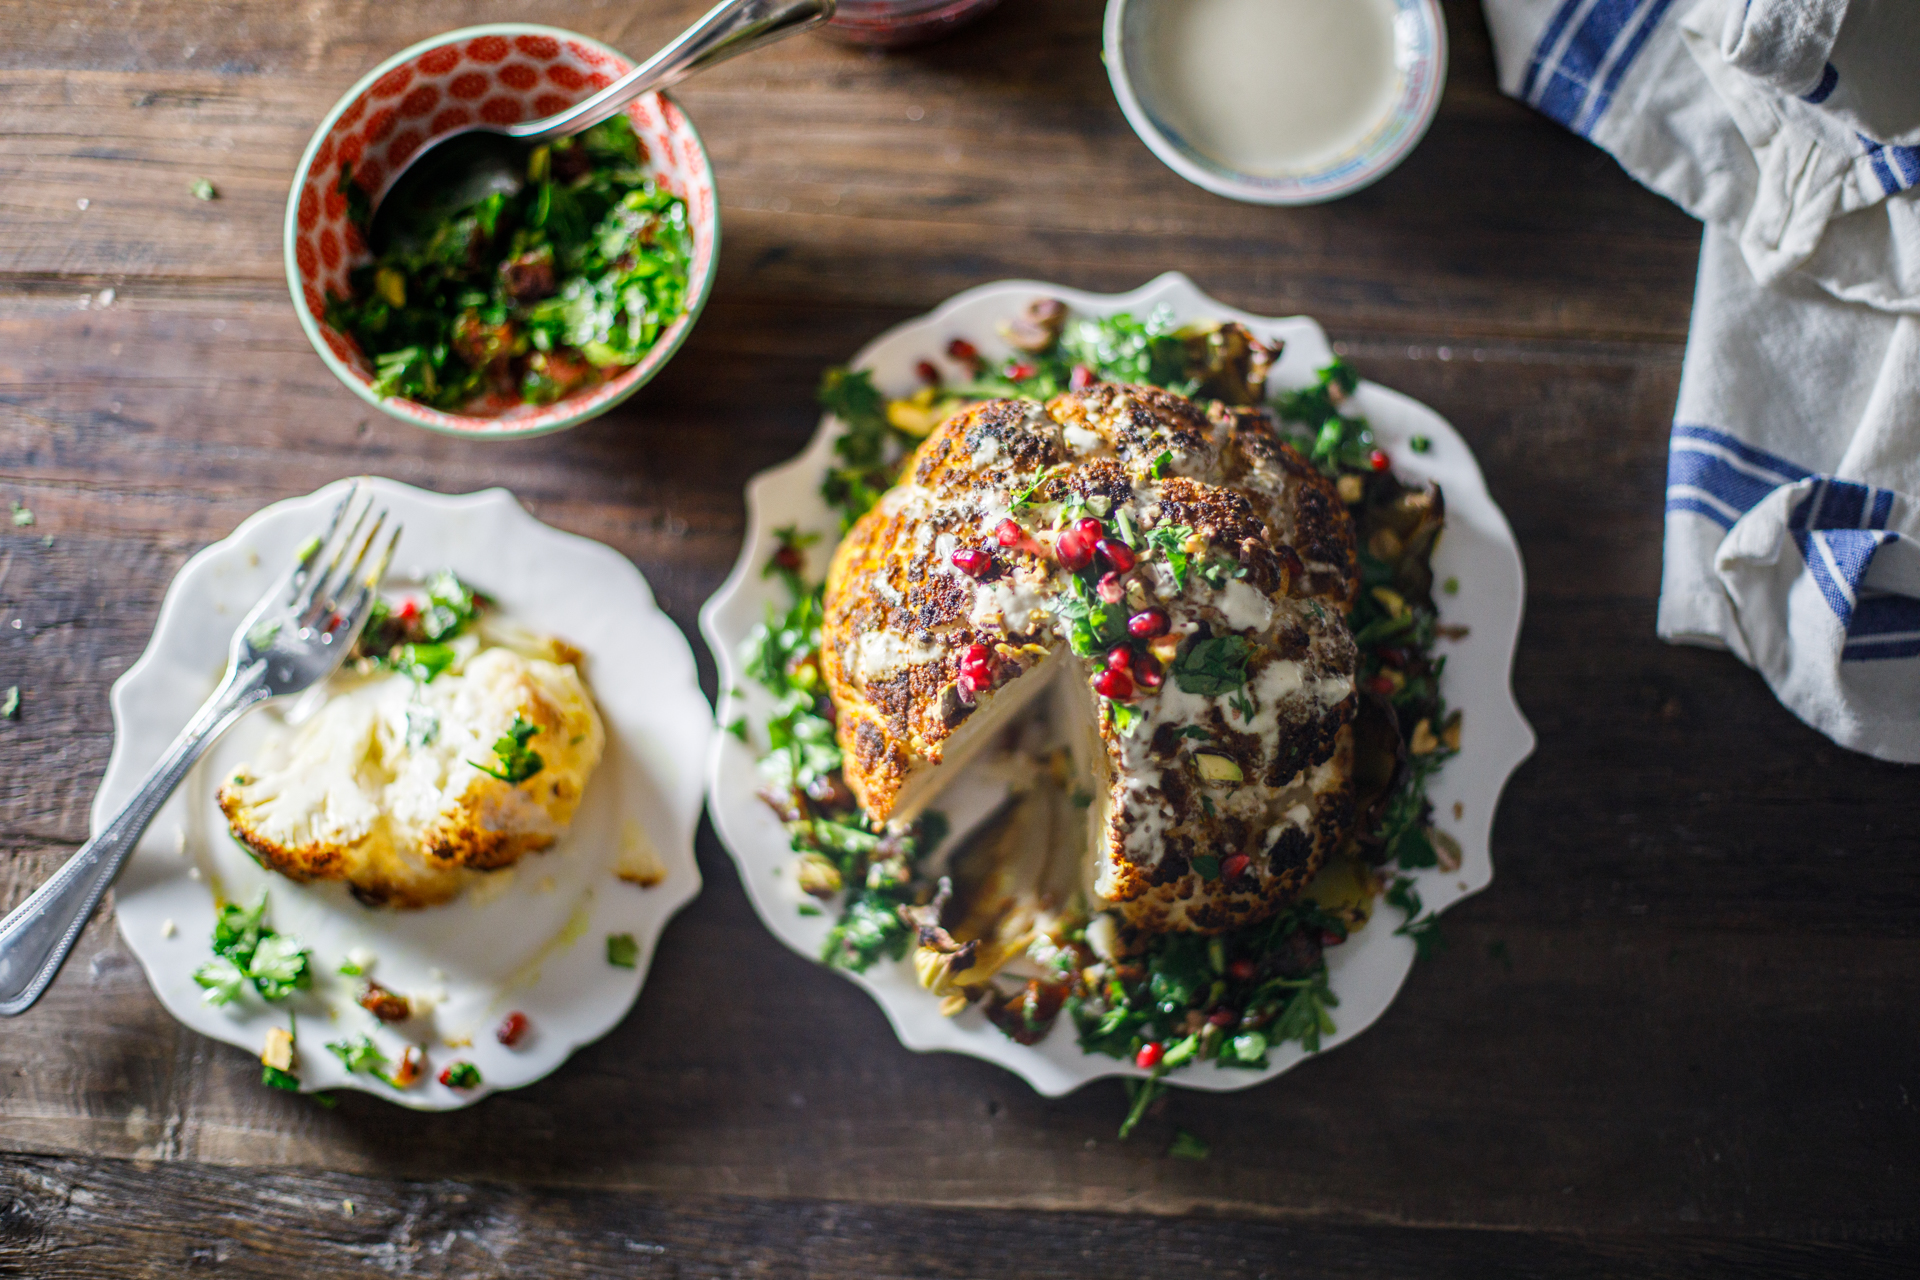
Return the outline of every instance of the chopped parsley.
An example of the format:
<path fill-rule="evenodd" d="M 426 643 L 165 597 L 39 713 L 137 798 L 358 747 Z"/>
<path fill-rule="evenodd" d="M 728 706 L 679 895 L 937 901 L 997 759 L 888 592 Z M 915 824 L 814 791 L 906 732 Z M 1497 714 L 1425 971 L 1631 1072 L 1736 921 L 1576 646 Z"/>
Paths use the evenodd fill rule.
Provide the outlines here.
<path fill-rule="evenodd" d="M 615 967 L 630 969 L 636 968 L 639 954 L 639 945 L 632 934 L 609 934 L 606 939 L 606 956 L 608 964 Z"/>
<path fill-rule="evenodd" d="M 412 217 L 414 231 L 350 274 L 350 297 L 329 296 L 324 322 L 355 341 L 375 365 L 374 392 L 451 411 L 552 403 L 639 362 L 685 309 L 693 241 L 686 204 L 648 173 L 638 139 L 624 114 L 526 153 L 525 183 L 516 193 L 496 192 L 443 216 L 421 210 Z M 364 194 L 343 170 L 341 190 L 349 198 L 349 217 L 365 231 L 370 213 Z"/>
<path fill-rule="evenodd" d="M 440 1081 L 450 1087 L 460 1089 L 469 1089 L 477 1087 L 483 1082 L 480 1071 L 472 1062 L 457 1061 L 448 1065 L 441 1074 Z"/>
<path fill-rule="evenodd" d="M 194 981 L 205 990 L 204 999 L 213 1006 L 233 1004 L 250 986 L 268 1001 L 279 1001 L 311 984 L 311 954 L 293 938 L 278 934 L 266 924 L 267 894 L 264 889 L 250 906 L 224 902 L 217 908 L 212 938 L 213 958 L 194 972 Z"/>
<path fill-rule="evenodd" d="M 1199 637 L 1187 641 L 1178 652 L 1169 672 L 1184 692 L 1201 696 L 1216 697 L 1231 693 L 1243 687 L 1247 679 L 1247 665 L 1252 653 L 1251 643 L 1237 635 Z"/>
<path fill-rule="evenodd" d="M 1173 576 L 1176 591 L 1184 591 L 1189 560 L 1186 544 L 1194 538 L 1194 529 L 1184 525 L 1160 525 L 1148 531 L 1146 535 L 1148 546 L 1165 557 Z"/>
<path fill-rule="evenodd" d="M 1170 1157 L 1194 1161 L 1203 1161 L 1211 1155 L 1211 1149 L 1208 1144 L 1187 1130 L 1181 1129 L 1176 1131 L 1167 1153 Z"/>
<path fill-rule="evenodd" d="M 872 384 L 870 372 L 833 368 L 824 373 L 816 395 L 820 404 L 839 419 L 845 428 L 833 443 L 834 458 L 820 489 L 825 500 L 840 512 L 843 533 L 896 481 L 900 465 L 919 441 L 887 420 L 885 400 Z"/>
<path fill-rule="evenodd" d="M 498 762 L 498 768 L 477 762 L 471 762 L 481 771 L 507 783 L 516 785 L 538 774 L 544 767 L 544 760 L 538 752 L 530 749 L 527 744 L 540 731 L 539 727 L 528 722 L 516 712 L 514 720 L 507 732 L 493 744 L 492 751 Z"/>
<path fill-rule="evenodd" d="M 452 667 L 458 657 L 450 642 L 473 627 L 491 603 L 449 569 L 440 569 L 426 577 L 426 600 L 409 599 L 397 607 L 384 598 L 376 598 L 370 609 L 369 620 L 355 646 L 353 656 L 366 663 L 409 674 L 417 683 L 426 684 Z"/>
<path fill-rule="evenodd" d="M 325 1047 L 339 1058 L 349 1072 L 356 1073 L 363 1072 L 384 1078 L 382 1069 L 386 1066 L 388 1060 L 368 1035 L 363 1033 L 348 1039 L 326 1043 Z"/>

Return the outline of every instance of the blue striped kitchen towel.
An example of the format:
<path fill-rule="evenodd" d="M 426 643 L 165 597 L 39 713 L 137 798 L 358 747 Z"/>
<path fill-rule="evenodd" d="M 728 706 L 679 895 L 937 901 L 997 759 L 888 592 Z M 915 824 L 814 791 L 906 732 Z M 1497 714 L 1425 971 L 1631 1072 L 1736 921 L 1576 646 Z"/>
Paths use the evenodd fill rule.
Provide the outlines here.
<path fill-rule="evenodd" d="M 1611 152 L 1633 176 L 1706 222 L 1693 316 L 1671 442 L 1659 634 L 1671 641 L 1725 647 L 1759 670 L 1790 710 L 1843 745 L 1891 760 L 1920 762 L 1920 197 L 1920 2 L 1894 0 L 1484 0 L 1503 89 Z"/>

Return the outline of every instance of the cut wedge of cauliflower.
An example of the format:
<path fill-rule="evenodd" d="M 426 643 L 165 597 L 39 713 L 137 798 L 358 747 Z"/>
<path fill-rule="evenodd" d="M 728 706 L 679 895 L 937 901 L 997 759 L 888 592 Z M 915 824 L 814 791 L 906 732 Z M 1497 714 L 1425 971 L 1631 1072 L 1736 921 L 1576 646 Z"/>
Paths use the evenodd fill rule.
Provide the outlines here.
<path fill-rule="evenodd" d="M 606 744 L 603 725 L 576 667 L 503 648 L 486 648 L 424 685 L 401 673 L 383 674 L 342 690 L 301 726 L 269 742 L 255 760 L 235 770 L 217 794 L 232 831 L 263 864 L 296 880 L 345 880 L 361 901 L 410 909 L 444 903 L 484 873 L 551 846 L 568 827 Z M 493 748 L 518 721 L 534 727 L 526 746 L 540 757 L 540 768 L 517 782 Z"/>

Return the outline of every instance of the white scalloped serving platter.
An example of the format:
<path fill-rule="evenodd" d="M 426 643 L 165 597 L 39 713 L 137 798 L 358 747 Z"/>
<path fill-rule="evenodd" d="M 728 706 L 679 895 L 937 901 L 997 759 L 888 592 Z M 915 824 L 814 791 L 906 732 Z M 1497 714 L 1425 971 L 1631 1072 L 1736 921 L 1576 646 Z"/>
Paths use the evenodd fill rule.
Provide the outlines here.
<path fill-rule="evenodd" d="M 1457 871 L 1426 870 L 1414 874 L 1423 901 L 1437 912 L 1488 886 L 1493 875 L 1488 836 L 1505 780 L 1533 750 L 1534 736 L 1511 694 L 1510 670 L 1524 605 L 1524 571 L 1514 538 L 1462 437 L 1433 410 L 1392 390 L 1363 381 L 1353 401 L 1408 482 L 1437 481 L 1445 491 L 1448 520 L 1434 563 L 1437 579 L 1458 578 L 1458 594 L 1439 596 L 1444 622 L 1470 628 L 1465 638 L 1446 642 L 1445 697 L 1464 714 L 1464 748 L 1430 786 L 1438 824 L 1459 840 L 1465 859 Z M 942 354 L 953 337 L 965 337 L 996 362 L 1009 352 L 995 327 L 1037 296 L 1058 297 L 1082 314 L 1148 313 L 1165 306 L 1180 320 L 1236 319 L 1269 341 L 1283 340 L 1286 348 L 1269 381 L 1275 391 L 1307 385 L 1334 356 L 1322 330 L 1310 318 L 1260 318 L 1212 300 L 1181 274 L 1169 273 L 1126 295 L 1099 295 L 1032 281 L 1000 281 L 961 293 L 930 314 L 886 332 L 853 359 L 887 394 L 906 394 L 918 385 L 915 365 L 929 359 L 957 381 L 964 373 Z M 753 479 L 747 487 L 748 532 L 730 577 L 702 609 L 701 628 L 720 669 L 720 723 L 763 724 L 771 701 L 743 671 L 741 648 L 771 605 L 785 605 L 782 586 L 761 573 L 778 543 L 774 530 L 791 524 L 823 536 L 811 551 L 811 574 L 822 574 L 839 524 L 817 491 L 841 425 L 829 414 L 802 455 Z M 849 976 L 880 1002 L 902 1043 L 914 1051 L 954 1051 L 996 1062 L 1051 1097 L 1109 1075 L 1143 1076 L 1133 1064 L 1081 1052 L 1065 1020 L 1038 1046 L 1018 1045 L 988 1023 L 977 1007 L 945 1019 L 902 960 Z M 708 772 L 708 808 L 764 922 L 787 946 L 817 958 L 833 920 L 804 914 L 790 869 L 792 852 L 778 818 L 756 796 L 756 751 L 730 734 L 714 737 Z M 1323 1049 L 1343 1043 L 1373 1023 L 1393 1000 L 1416 958 L 1412 941 L 1392 932 L 1397 911 L 1384 907 L 1372 924 L 1328 954 L 1338 1031 L 1323 1039 Z M 1208 1090 L 1242 1089 L 1282 1073 L 1308 1055 L 1296 1044 L 1273 1050 L 1269 1069 L 1255 1073 L 1204 1063 L 1166 1077 L 1173 1084 Z M 1431 449 L 1418 455 L 1407 444 L 1417 434 L 1431 439 Z"/>
<path fill-rule="evenodd" d="M 250 713 L 214 747 L 151 825 L 114 889 L 118 924 L 162 1002 L 177 1019 L 207 1036 L 258 1052 L 269 1029 L 297 1016 L 298 1073 L 305 1090 L 358 1088 L 421 1111 L 458 1109 L 493 1091 L 531 1084 L 617 1024 L 634 1004 L 665 923 L 701 888 L 691 843 L 703 796 L 698 766 L 713 729 L 689 645 L 630 561 L 611 548 L 539 523 L 504 488 L 450 497 L 375 478 L 369 484 L 404 528 L 389 587 L 447 566 L 497 602 L 503 618 L 564 639 L 584 652 L 584 671 L 608 731 L 608 746 L 569 832 L 550 851 L 530 856 L 450 904 L 414 911 L 364 907 L 339 884 L 300 884 L 260 867 L 228 832 L 213 795 L 219 781 L 277 727 L 286 708 L 275 704 Z M 301 543 L 318 529 L 350 480 L 262 509 L 184 565 L 167 592 L 148 650 L 112 689 L 115 745 L 93 808 L 94 829 L 123 802 L 220 678 L 232 630 Z M 315 988 L 272 1006 L 252 995 L 225 1009 L 208 1006 L 191 974 L 209 958 L 216 886 L 233 901 L 269 891 L 269 923 L 313 949 Z M 366 1031 L 392 1056 L 411 1040 L 428 1052 L 428 1078 L 405 1091 L 345 1069 L 324 1043 Z M 432 1015 L 384 1029 L 354 1003 L 360 981 L 337 973 L 342 958 L 361 947 L 378 957 L 371 975 L 393 991 L 441 997 Z M 614 876 L 616 857 L 643 838 L 667 870 L 662 882 L 645 889 Z M 432 1078 L 455 1058 L 474 1062 L 485 1083 L 463 1092 Z M 640 946 L 637 968 L 610 966 L 604 938 L 630 933 Z M 531 1032 L 512 1050 L 498 1043 L 493 1030 L 510 1010 L 526 1014 Z"/>

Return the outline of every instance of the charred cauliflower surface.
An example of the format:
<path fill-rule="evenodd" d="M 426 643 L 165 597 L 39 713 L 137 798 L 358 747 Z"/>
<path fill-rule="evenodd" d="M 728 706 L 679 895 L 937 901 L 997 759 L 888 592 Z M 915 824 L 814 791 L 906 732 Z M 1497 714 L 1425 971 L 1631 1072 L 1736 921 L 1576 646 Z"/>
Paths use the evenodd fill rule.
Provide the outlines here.
<path fill-rule="evenodd" d="M 389 674 L 340 693 L 296 730 L 267 744 L 257 761 L 238 768 L 217 794 L 233 834 L 264 864 L 296 880 L 345 880 L 362 901 L 411 908 L 447 902 L 482 872 L 507 867 L 523 856 L 550 847 L 567 827 L 604 749 L 604 728 L 575 667 L 494 648 L 481 651 L 458 669 L 421 686 L 404 674 Z M 518 717 L 537 728 L 527 745 L 541 756 L 542 768 L 516 784 L 491 775 L 481 767 L 502 771 L 492 748 Z"/>
<path fill-rule="evenodd" d="M 1102 385 L 1048 402 L 990 401 L 947 420 L 920 447 L 903 482 L 855 525 L 836 552 L 826 585 L 823 666 L 835 707 L 848 784 L 876 821 L 912 818 L 943 781 L 1058 675 L 1074 690 L 1064 713 L 1081 721 L 1079 756 L 1093 786 L 1086 881 L 1096 908 L 1116 907 L 1127 935 L 1178 930 L 1216 932 L 1262 918 L 1298 894 L 1352 825 L 1351 745 L 1356 649 L 1344 619 L 1358 584 L 1351 522 L 1331 484 L 1278 438 L 1264 415 L 1216 406 L 1209 411 L 1156 387 Z M 1108 652 L 1070 651 L 1071 615 L 1092 589 L 1123 617 L 1164 609 L 1164 635 L 1131 639 L 1140 678 L 1130 696 L 1111 702 L 1095 693 Z M 1059 540 L 1091 512 L 1115 539 L 1129 534 L 1136 550 L 1130 570 L 1097 558 L 1075 587 Z M 1226 671 L 1197 659 L 1227 650 Z"/>

